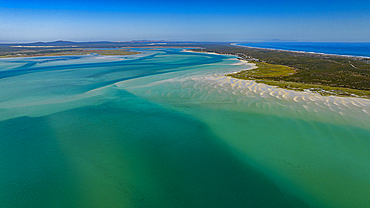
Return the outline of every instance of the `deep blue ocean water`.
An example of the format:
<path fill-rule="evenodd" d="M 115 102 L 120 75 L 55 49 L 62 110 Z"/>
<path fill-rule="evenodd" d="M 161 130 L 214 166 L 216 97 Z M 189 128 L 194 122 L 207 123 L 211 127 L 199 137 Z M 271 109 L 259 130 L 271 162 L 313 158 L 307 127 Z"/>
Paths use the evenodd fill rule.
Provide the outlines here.
<path fill-rule="evenodd" d="M 236 45 L 262 48 L 275 49 L 293 51 L 310 52 L 330 54 L 341 55 L 357 56 L 361 56 L 370 57 L 370 43 L 365 42 L 363 43 L 354 43 L 332 42 L 258 42 L 252 43 L 241 43 Z"/>

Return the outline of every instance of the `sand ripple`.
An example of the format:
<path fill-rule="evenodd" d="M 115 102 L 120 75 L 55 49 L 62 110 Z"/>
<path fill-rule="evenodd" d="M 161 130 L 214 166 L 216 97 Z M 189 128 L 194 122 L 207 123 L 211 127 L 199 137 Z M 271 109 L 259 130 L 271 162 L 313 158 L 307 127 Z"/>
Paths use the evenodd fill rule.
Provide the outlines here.
<path fill-rule="evenodd" d="M 217 104 L 217 108 L 224 108 L 228 110 L 236 110 L 279 115 L 280 116 L 295 116 L 303 119 L 307 116 L 316 118 L 316 120 L 328 122 L 339 122 L 346 117 L 346 120 L 353 119 L 352 124 L 364 127 L 369 125 L 363 121 L 369 120 L 370 106 L 370 100 L 358 98 L 327 96 L 322 96 L 316 93 L 310 92 L 302 92 L 283 89 L 248 80 L 244 80 L 236 79 L 222 75 L 208 75 L 202 76 L 198 75 L 189 77 L 175 78 L 164 80 L 135 88 L 130 88 L 129 91 L 137 95 L 145 95 L 146 98 L 162 102 L 180 103 L 183 105 L 202 105 L 207 106 Z M 127 85 L 123 82 L 117 83 L 117 87 L 126 89 Z M 159 94 L 154 92 L 161 92 Z"/>

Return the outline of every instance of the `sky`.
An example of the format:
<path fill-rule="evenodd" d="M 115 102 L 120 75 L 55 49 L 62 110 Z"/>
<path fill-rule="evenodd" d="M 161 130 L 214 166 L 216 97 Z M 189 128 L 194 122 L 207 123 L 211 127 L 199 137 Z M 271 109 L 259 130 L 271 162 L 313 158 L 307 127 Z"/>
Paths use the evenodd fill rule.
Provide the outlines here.
<path fill-rule="evenodd" d="M 70 41 L 118 41 L 141 40 L 194 41 L 206 41 L 235 42 L 281 40 L 286 41 L 344 42 L 370 42 L 370 0 L 351 1 L 347 0 L 304 0 L 282 0 L 278 1 L 268 0 L 240 1 L 230 0 L 226 1 L 214 0 L 165 0 L 159 1 L 137 0 L 124 1 L 114 0 L 61 0 L 57 1 L 47 0 L 0 0 L 0 42 L 27 42 L 63 40 Z"/>

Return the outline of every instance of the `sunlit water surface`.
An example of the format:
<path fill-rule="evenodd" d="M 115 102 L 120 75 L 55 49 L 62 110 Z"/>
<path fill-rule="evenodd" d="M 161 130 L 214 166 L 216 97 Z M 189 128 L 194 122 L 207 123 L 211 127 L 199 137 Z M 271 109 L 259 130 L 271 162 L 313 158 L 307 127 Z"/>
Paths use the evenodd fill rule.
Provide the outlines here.
<path fill-rule="evenodd" d="M 248 81 L 229 78 L 223 74 L 253 67 L 242 63 L 232 56 L 184 52 L 180 49 L 142 49 L 143 54 L 132 56 L 82 56 L 0 59 L 0 173 L 0 207 L 208 207 L 370 207 L 370 100 L 354 98 L 323 97 L 313 93 L 293 92 Z"/>

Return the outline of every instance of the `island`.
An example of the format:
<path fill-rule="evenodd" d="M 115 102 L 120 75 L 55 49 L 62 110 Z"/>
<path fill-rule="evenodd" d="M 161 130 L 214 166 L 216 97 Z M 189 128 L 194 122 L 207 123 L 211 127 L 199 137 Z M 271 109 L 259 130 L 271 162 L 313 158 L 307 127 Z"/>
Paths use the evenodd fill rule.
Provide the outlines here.
<path fill-rule="evenodd" d="M 114 49 L 112 50 L 94 49 L 79 48 L 73 49 L 74 48 L 62 49 L 54 49 L 36 48 L 38 49 L 32 48 L 32 49 L 20 47 L 18 48 L 22 48 L 19 50 L 0 52 L 0 58 L 4 58 L 25 57 L 30 57 L 51 56 L 62 56 L 81 55 L 85 55 L 94 54 L 107 56 L 118 55 L 131 55 L 140 54 L 140 52 L 131 51 L 127 49 Z"/>
<path fill-rule="evenodd" d="M 28 57 L 49 56 L 85 55 L 93 54 L 104 55 L 133 55 L 142 53 L 140 52 L 130 50 L 133 48 L 144 48 L 142 47 L 150 48 L 186 47 L 193 47 L 197 48 L 197 44 L 189 43 L 146 40 L 133 41 L 117 42 L 102 41 L 98 42 L 79 42 L 63 41 L 48 42 L 22 43 L 6 43 L 0 44 L 0 58 Z"/>

